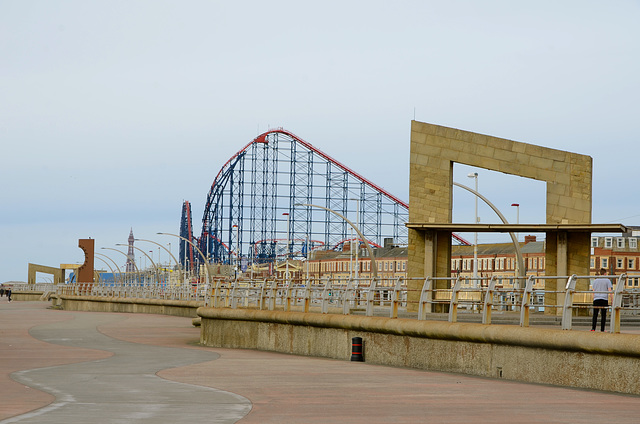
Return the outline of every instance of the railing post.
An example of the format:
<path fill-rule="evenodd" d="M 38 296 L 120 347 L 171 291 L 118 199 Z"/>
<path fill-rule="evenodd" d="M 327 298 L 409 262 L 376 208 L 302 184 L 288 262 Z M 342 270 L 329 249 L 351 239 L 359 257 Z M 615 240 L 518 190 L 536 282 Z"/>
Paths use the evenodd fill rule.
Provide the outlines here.
<path fill-rule="evenodd" d="M 390 313 L 390 318 L 398 318 L 399 295 L 402 284 L 402 277 L 398 277 L 394 286 L 392 294 Z"/>
<path fill-rule="evenodd" d="M 426 320 L 426 314 L 431 312 L 430 310 L 433 299 L 432 282 L 431 277 L 426 277 L 422 288 L 420 298 L 418 312 L 418 320 Z"/>
<path fill-rule="evenodd" d="M 237 307 L 237 300 L 236 293 L 237 291 L 238 281 L 237 279 L 232 283 L 232 287 L 230 296 L 231 300 L 230 305 L 232 309 L 236 309 Z"/>
<path fill-rule="evenodd" d="M 322 297 L 321 309 L 321 313 L 326 314 L 328 313 L 328 307 L 329 299 L 331 292 L 331 286 L 332 286 L 330 277 L 327 277 L 326 280 L 325 286 L 323 290 Z"/>
<path fill-rule="evenodd" d="M 350 313 L 350 306 L 351 301 L 354 297 L 353 281 L 352 277 L 347 280 L 347 285 L 343 295 L 343 314 L 345 315 L 349 315 Z"/>
<path fill-rule="evenodd" d="M 618 277 L 612 301 L 612 308 L 611 312 L 610 325 L 610 333 L 620 333 L 620 327 L 621 315 L 620 310 L 622 303 L 622 299 L 624 288 L 626 285 L 627 274 L 624 273 Z"/>
<path fill-rule="evenodd" d="M 305 283 L 304 294 L 304 302 L 303 311 L 304 313 L 308 313 L 310 309 L 310 301 L 311 291 L 309 285 L 310 287 L 310 282 L 308 279 L 306 285 Z"/>
<path fill-rule="evenodd" d="M 483 307 L 483 313 L 482 324 L 491 324 L 491 315 L 493 303 L 493 294 L 495 290 L 496 280 L 496 276 L 492 276 L 487 287 L 485 291 L 485 295 Z"/>
<path fill-rule="evenodd" d="M 267 279 L 265 278 L 262 283 L 260 288 L 259 295 L 258 304 L 258 308 L 261 310 L 265 309 L 266 303 L 266 296 L 268 284 Z"/>
<path fill-rule="evenodd" d="M 275 310 L 276 302 L 276 294 L 278 282 L 277 279 L 274 279 L 271 284 L 269 292 L 268 306 L 268 310 L 272 311 Z"/>
<path fill-rule="evenodd" d="M 369 288 L 367 292 L 366 301 L 366 316 L 373 316 L 373 306 L 375 295 L 375 293 L 377 289 L 377 280 L 375 277 L 371 279 Z"/>
<path fill-rule="evenodd" d="M 216 280 L 213 287 L 213 308 L 217 308 L 220 303 L 220 286 L 221 280 Z"/>
<path fill-rule="evenodd" d="M 530 317 L 530 310 L 531 296 L 533 291 L 534 279 L 534 275 L 529 276 L 525 285 L 523 296 L 521 309 L 520 324 L 521 327 L 529 327 Z"/>
<path fill-rule="evenodd" d="M 292 295 L 291 280 L 289 277 L 286 281 L 284 289 L 284 298 L 285 296 L 284 309 L 286 311 L 291 311 L 292 305 Z"/>
<path fill-rule="evenodd" d="M 457 315 L 458 297 L 461 286 L 461 281 L 459 277 L 458 277 L 452 289 L 452 292 L 450 304 L 448 319 L 449 322 L 457 322 Z"/>
<path fill-rule="evenodd" d="M 570 276 L 567 282 L 565 289 L 565 298 L 563 306 L 562 327 L 563 330 L 571 330 L 572 326 L 573 295 L 575 291 L 577 277 L 574 273 L 574 275 Z"/>

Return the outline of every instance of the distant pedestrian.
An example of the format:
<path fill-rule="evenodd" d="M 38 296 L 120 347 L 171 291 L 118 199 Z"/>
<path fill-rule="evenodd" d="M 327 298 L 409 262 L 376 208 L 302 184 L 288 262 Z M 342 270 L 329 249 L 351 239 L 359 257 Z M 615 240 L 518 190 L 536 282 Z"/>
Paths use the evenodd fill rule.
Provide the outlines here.
<path fill-rule="evenodd" d="M 0 286 L 0 297 L 4 297 L 5 290 L 3 285 L 1 288 Z"/>
<path fill-rule="evenodd" d="M 9 288 L 5 289 L 5 293 L 8 299 L 8 302 L 11 302 L 12 298 L 11 300 L 11 294 L 12 292 L 11 287 L 7 287 Z"/>
<path fill-rule="evenodd" d="M 591 331 L 595 331 L 597 323 L 598 313 L 600 310 L 601 316 L 601 332 L 605 332 L 605 326 L 607 311 L 609 304 L 609 299 L 612 289 L 612 284 L 610 279 L 601 277 L 594 280 L 592 284 L 592 288 L 594 293 L 593 304 L 593 312 L 592 327 Z M 606 275 L 606 271 L 603 267 L 598 274 L 602 276 Z"/>

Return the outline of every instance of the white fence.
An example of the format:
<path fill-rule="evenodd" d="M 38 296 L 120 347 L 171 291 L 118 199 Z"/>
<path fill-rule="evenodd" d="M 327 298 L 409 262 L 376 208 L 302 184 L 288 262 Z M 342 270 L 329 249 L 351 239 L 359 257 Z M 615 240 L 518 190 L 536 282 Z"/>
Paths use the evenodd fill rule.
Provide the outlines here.
<path fill-rule="evenodd" d="M 496 278 L 441 278 L 380 280 L 354 279 L 341 280 L 328 278 L 318 281 L 288 281 L 275 279 L 255 280 L 218 279 L 208 283 L 204 282 L 171 286 L 154 284 L 115 283 L 107 284 L 81 283 L 54 286 L 50 284 L 15 285 L 13 291 L 55 291 L 59 294 L 119 298 L 165 299 L 191 301 L 202 301 L 204 305 L 215 307 L 246 308 L 324 313 L 363 314 L 370 316 L 383 314 L 396 319 L 401 311 L 402 317 L 414 317 L 419 320 L 444 318 L 432 311 L 448 310 L 447 318 L 450 323 L 458 321 L 459 313 L 481 315 L 481 323 L 491 324 L 493 313 L 511 312 L 519 315 L 519 325 L 528 327 L 531 313 L 552 309 L 557 309 L 550 315 L 562 317 L 562 329 L 571 329 L 575 315 L 589 315 L 586 311 L 580 314 L 573 312 L 582 309 L 592 310 L 592 291 L 575 289 L 579 280 L 593 280 L 595 276 L 561 276 L 531 277 L 515 283 L 515 287 L 498 287 Z M 640 307 L 640 289 L 626 287 L 627 275 L 609 276 L 615 288 L 610 297 L 611 332 L 620 332 L 621 315 L 636 315 Z M 552 291 L 535 287 L 544 287 L 544 280 L 557 279 L 559 290 Z M 418 299 L 412 310 L 418 310 L 417 314 L 406 313 L 411 298 Z M 410 287 L 418 287 L 419 295 L 410 296 Z M 553 304 L 544 301 L 556 296 L 559 300 Z"/>

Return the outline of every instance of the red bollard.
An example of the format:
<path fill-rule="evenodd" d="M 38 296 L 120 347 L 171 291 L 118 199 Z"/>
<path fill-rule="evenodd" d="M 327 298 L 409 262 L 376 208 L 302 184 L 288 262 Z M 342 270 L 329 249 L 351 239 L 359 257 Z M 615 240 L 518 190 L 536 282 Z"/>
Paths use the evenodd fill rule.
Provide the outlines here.
<path fill-rule="evenodd" d="M 352 340 L 352 350 L 351 361 L 353 361 L 364 362 L 363 351 L 363 341 L 361 337 L 353 337 Z"/>

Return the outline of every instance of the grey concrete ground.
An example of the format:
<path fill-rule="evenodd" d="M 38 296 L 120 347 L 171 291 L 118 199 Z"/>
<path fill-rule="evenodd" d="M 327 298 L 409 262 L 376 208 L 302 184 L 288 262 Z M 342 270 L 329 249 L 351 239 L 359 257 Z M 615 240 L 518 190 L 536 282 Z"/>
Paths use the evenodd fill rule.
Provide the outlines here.
<path fill-rule="evenodd" d="M 635 423 L 640 422 L 640 398 L 636 397 L 431 372 L 245 350 L 216 349 L 197 346 L 198 329 L 191 327 L 191 319 L 156 315 L 91 313 L 48 310 L 43 302 L 0 302 L 0 423 L 97 423 L 172 422 L 313 423 L 414 423 L 427 422 L 450 423 L 598 423 L 602 422 Z"/>

